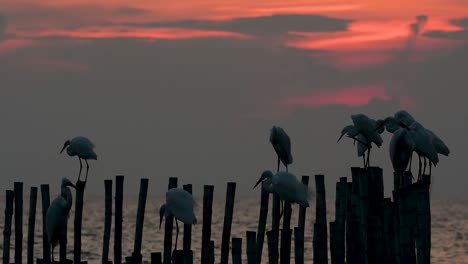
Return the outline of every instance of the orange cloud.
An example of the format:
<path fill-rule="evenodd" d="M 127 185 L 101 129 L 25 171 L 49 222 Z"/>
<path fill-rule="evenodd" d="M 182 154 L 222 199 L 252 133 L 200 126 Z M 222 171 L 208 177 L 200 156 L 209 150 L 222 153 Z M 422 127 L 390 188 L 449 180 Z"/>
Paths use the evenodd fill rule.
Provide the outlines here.
<path fill-rule="evenodd" d="M 344 105 L 353 107 L 367 105 L 372 99 L 377 98 L 384 100 L 389 100 L 390 98 L 387 94 L 384 87 L 379 85 L 374 86 L 355 86 L 342 89 L 334 91 L 324 91 L 313 94 L 308 96 L 284 99 L 281 103 L 285 105 L 295 105 L 310 106 L 314 107 L 330 105 Z"/>

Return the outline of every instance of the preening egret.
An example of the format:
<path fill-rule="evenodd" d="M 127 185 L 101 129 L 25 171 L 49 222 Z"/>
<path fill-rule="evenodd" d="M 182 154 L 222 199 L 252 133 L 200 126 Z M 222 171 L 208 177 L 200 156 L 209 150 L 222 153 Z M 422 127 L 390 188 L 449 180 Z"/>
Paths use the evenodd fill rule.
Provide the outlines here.
<path fill-rule="evenodd" d="M 286 171 L 288 171 L 288 165 L 292 163 L 293 161 L 292 155 L 291 152 L 291 144 L 290 139 L 286 132 L 280 127 L 276 126 L 273 126 L 270 132 L 270 141 L 277 155 L 278 159 L 277 167 L 277 171 L 279 171 L 280 161 L 283 163 L 286 168 Z"/>
<path fill-rule="evenodd" d="M 179 231 L 178 223 L 177 221 L 179 220 L 185 224 L 196 224 L 197 220 L 194 214 L 194 199 L 190 193 L 180 188 L 172 188 L 166 192 L 166 203 L 161 206 L 159 211 L 160 217 L 160 224 L 159 228 L 161 228 L 163 217 L 167 217 L 172 215 L 175 217 L 176 227 L 176 238 L 175 249 L 177 249 L 177 243 Z"/>
<path fill-rule="evenodd" d="M 75 185 L 69 180 L 63 177 L 61 185 L 61 195 L 60 195 L 54 199 L 48 208 L 46 216 L 46 224 L 48 239 L 51 246 L 52 262 L 54 258 L 54 249 L 60 240 L 66 239 L 66 231 L 68 216 L 70 210 L 72 206 L 72 195 L 70 190 L 68 186 L 75 188 Z"/>
<path fill-rule="evenodd" d="M 89 170 L 89 165 L 87 160 L 97 160 L 97 156 L 94 151 L 95 145 L 87 138 L 82 136 L 78 136 L 70 140 L 65 141 L 64 145 L 60 153 L 61 153 L 66 149 L 68 155 L 73 157 L 74 156 L 78 156 L 80 164 L 80 167 L 78 181 L 79 183 L 82 170 L 82 159 L 86 161 L 87 168 L 85 180 L 84 182 L 86 183 Z"/>
<path fill-rule="evenodd" d="M 309 207 L 308 201 L 312 194 L 308 187 L 298 180 L 295 175 L 291 174 L 292 173 L 282 171 L 278 172 L 274 175 L 271 171 L 267 170 L 262 173 L 262 175 L 254 186 L 254 190 L 259 183 L 264 184 L 266 190 L 269 192 L 278 194 L 281 200 L 292 203 L 296 203 L 305 208 Z M 282 207 L 282 212 L 284 212 L 284 203 Z"/>
<path fill-rule="evenodd" d="M 370 152 L 372 142 L 379 147 L 382 145 L 383 141 L 381 137 L 379 132 L 384 132 L 379 126 L 385 122 L 381 120 L 376 121 L 370 118 L 363 114 L 357 114 L 351 116 L 352 122 L 353 120 L 353 125 L 349 125 L 343 128 L 339 137 L 338 141 L 340 141 L 343 136 L 346 135 L 351 138 L 358 142 L 358 155 L 359 155 L 360 150 L 359 148 L 363 148 L 363 146 L 359 146 L 359 144 L 366 146 L 367 154 L 367 162 L 365 158 L 364 159 L 364 167 L 369 167 Z M 359 138 L 358 135 L 362 135 Z M 362 140 L 363 137 L 366 140 Z M 364 154 L 362 156 L 364 157 Z"/>
<path fill-rule="evenodd" d="M 391 162 L 393 167 L 399 178 L 399 182 L 402 183 L 402 177 L 410 161 L 414 147 L 414 143 L 413 139 L 408 130 L 404 128 L 400 128 L 394 132 L 392 138 L 390 142 L 390 147 L 389 149 Z"/>

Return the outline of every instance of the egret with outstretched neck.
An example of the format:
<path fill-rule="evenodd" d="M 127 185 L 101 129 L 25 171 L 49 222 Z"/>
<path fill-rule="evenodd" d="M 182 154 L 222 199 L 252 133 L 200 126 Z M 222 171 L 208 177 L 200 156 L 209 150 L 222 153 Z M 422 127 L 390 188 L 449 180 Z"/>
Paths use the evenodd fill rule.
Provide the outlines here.
<path fill-rule="evenodd" d="M 61 185 L 61 194 L 53 200 L 47 210 L 46 219 L 46 228 L 48 239 L 48 241 L 51 246 L 52 263 L 54 259 L 54 249 L 60 241 L 66 239 L 66 231 L 67 225 L 68 215 L 72 206 L 72 197 L 71 190 L 68 188 L 69 186 L 75 188 L 75 186 L 68 178 L 63 178 Z"/>
<path fill-rule="evenodd" d="M 88 160 L 97 160 L 97 155 L 94 151 L 95 145 L 87 137 L 79 136 L 65 142 L 62 149 L 60 152 L 61 153 L 66 149 L 67 154 L 72 157 L 75 156 L 79 157 L 80 167 L 79 174 L 77 182 L 80 182 L 80 178 L 82 170 L 83 165 L 82 164 L 82 159 L 85 160 L 87 166 L 86 175 L 84 183 L 86 183 L 89 171 L 89 167 Z"/>
<path fill-rule="evenodd" d="M 176 235 L 175 250 L 177 250 L 177 245 L 179 230 L 178 224 L 178 220 L 186 224 L 192 225 L 198 223 L 194 213 L 194 207 L 195 203 L 192 194 L 180 188 L 172 188 L 166 192 L 166 203 L 161 206 L 159 211 L 160 217 L 160 223 L 159 228 L 161 228 L 163 217 L 166 218 L 172 215 L 175 217 L 176 227 Z"/>
<path fill-rule="evenodd" d="M 288 171 L 288 164 L 292 164 L 293 160 L 291 152 L 291 143 L 290 139 L 288 135 L 282 128 L 277 126 L 273 126 L 270 132 L 270 141 L 276 153 L 278 158 L 277 165 L 277 172 L 279 171 L 280 161 L 283 163 L 286 168 L 286 171 Z"/>

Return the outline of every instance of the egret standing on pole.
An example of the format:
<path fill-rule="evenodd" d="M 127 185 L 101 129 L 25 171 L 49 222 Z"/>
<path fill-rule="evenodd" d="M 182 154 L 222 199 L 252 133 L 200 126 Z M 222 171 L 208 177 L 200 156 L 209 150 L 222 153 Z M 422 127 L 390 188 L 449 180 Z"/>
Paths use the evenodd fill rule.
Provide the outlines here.
<path fill-rule="evenodd" d="M 292 163 L 294 161 L 293 160 L 291 152 L 291 144 L 290 139 L 286 132 L 280 127 L 276 126 L 273 126 L 271 130 L 270 137 L 270 141 L 277 155 L 278 159 L 277 168 L 277 172 L 279 171 L 280 161 L 283 163 L 286 168 L 286 171 L 288 171 L 288 165 Z"/>
<path fill-rule="evenodd" d="M 60 153 L 61 153 L 66 149 L 68 155 L 73 157 L 74 156 L 78 156 L 80 164 L 79 176 L 77 181 L 79 183 L 82 170 L 82 159 L 85 160 L 87 167 L 86 175 L 84 183 L 86 183 L 89 170 L 89 165 L 87 160 L 97 160 L 97 156 L 94 150 L 95 146 L 87 137 L 79 136 L 65 142 L 63 147 Z"/>
<path fill-rule="evenodd" d="M 72 195 L 70 190 L 68 186 L 75 188 L 75 186 L 68 178 L 63 178 L 61 185 L 61 195 L 54 199 L 50 205 L 47 210 L 46 219 L 46 229 L 49 242 L 51 246 L 52 263 L 54 259 L 54 248 L 60 240 L 66 239 L 66 231 L 68 216 L 70 210 L 72 206 Z"/>
<path fill-rule="evenodd" d="M 176 234 L 175 251 L 177 248 L 177 243 L 179 231 L 178 223 L 177 221 L 179 220 L 185 224 L 190 224 L 188 225 L 196 224 L 197 220 L 194 214 L 194 207 L 195 203 L 192 194 L 180 188 L 172 188 L 166 192 L 166 203 L 161 206 L 159 211 L 160 217 L 160 224 L 159 228 L 161 228 L 163 216 L 167 218 L 172 215 L 175 217 L 176 227 Z"/>

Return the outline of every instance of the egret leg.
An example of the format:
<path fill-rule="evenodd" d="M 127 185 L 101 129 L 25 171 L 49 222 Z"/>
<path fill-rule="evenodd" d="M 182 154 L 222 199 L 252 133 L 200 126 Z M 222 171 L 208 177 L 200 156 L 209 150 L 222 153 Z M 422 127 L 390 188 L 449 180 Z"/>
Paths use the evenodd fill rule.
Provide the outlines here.
<path fill-rule="evenodd" d="M 278 155 L 277 166 L 277 172 L 279 172 L 280 160 L 279 156 Z"/>
<path fill-rule="evenodd" d="M 87 180 L 89 169 L 89 165 L 86 159 L 85 160 L 87 166 L 87 170 L 86 173 L 85 182 L 87 182 Z"/>
<path fill-rule="evenodd" d="M 281 205 L 280 206 L 281 210 L 280 215 L 280 220 L 282 216 L 283 216 L 284 210 L 284 203 L 282 199 L 280 201 Z"/>
<path fill-rule="evenodd" d="M 369 167 L 370 163 L 370 153 L 371 149 L 369 147 L 368 150 L 367 159 L 367 163 L 366 167 Z"/>
<path fill-rule="evenodd" d="M 176 237 L 175 246 L 175 250 L 177 250 L 177 246 L 179 231 L 178 222 L 177 218 L 174 218 L 176 223 Z"/>
<path fill-rule="evenodd" d="M 422 166 L 420 165 L 422 165 L 421 158 L 420 154 L 418 154 L 419 163 L 418 176 L 418 180 L 420 178 Z"/>
<path fill-rule="evenodd" d="M 365 154 L 362 156 L 363 158 L 364 169 L 366 166 L 366 155 Z"/>
<path fill-rule="evenodd" d="M 429 165 L 429 175 L 432 175 L 432 163 L 430 160 Z"/>
<path fill-rule="evenodd" d="M 82 170 L 82 166 L 83 168 L 81 158 L 79 158 L 80 167 L 78 180 L 79 182 L 81 174 Z"/>
<path fill-rule="evenodd" d="M 420 179 L 419 180 L 423 179 L 422 178 L 422 175 L 424 175 L 426 171 L 427 162 L 427 158 L 425 157 L 423 157 L 424 163 L 423 173 L 422 174 Z"/>
<path fill-rule="evenodd" d="M 409 167 L 409 171 L 411 172 L 412 158 L 413 154 L 412 152 L 410 156 Z"/>

